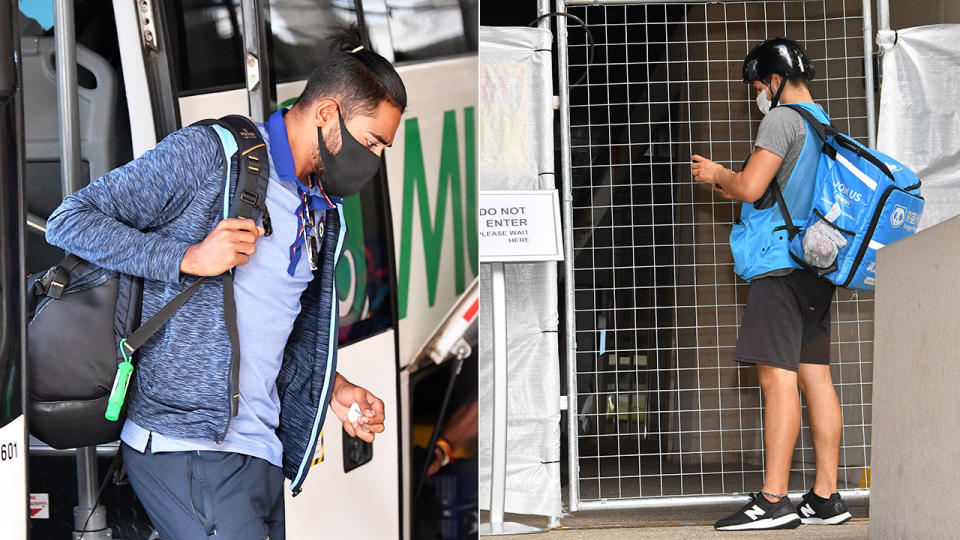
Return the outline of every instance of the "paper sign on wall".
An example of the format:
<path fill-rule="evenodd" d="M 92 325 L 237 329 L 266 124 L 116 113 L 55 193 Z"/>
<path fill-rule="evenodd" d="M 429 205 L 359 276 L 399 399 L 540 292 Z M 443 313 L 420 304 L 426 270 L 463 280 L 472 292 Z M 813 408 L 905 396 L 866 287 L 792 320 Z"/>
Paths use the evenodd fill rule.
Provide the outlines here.
<path fill-rule="evenodd" d="M 563 260 L 563 249 L 558 195 L 557 190 L 511 190 L 507 191 L 480 191 L 479 218 L 479 248 L 480 262 L 526 262 Z"/>

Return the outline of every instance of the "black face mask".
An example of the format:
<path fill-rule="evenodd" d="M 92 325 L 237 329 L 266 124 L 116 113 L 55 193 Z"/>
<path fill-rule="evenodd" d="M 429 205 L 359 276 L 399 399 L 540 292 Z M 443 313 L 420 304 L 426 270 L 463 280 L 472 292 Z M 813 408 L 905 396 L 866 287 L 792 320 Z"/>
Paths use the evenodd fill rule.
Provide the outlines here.
<path fill-rule="evenodd" d="M 324 165 L 322 188 L 327 195 L 339 198 L 349 197 L 359 192 L 372 180 L 379 170 L 381 163 L 380 157 L 359 142 L 350 134 L 338 109 L 338 114 L 342 143 L 340 151 L 334 156 L 330 153 L 324 141 L 322 129 L 318 127 L 318 140 L 320 155 Z"/>

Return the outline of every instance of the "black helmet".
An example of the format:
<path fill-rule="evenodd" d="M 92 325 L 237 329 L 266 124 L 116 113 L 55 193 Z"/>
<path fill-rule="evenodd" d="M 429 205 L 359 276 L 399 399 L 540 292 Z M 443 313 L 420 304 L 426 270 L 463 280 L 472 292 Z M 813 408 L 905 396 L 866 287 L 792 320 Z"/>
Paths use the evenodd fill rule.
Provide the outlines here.
<path fill-rule="evenodd" d="M 795 79 L 802 76 L 805 80 L 812 80 L 814 76 L 814 69 L 802 47 L 794 41 L 784 38 L 777 38 L 768 40 L 753 48 L 744 59 L 743 72 L 743 82 L 748 84 L 755 80 L 763 81 L 773 74 L 778 74 L 787 79 Z"/>

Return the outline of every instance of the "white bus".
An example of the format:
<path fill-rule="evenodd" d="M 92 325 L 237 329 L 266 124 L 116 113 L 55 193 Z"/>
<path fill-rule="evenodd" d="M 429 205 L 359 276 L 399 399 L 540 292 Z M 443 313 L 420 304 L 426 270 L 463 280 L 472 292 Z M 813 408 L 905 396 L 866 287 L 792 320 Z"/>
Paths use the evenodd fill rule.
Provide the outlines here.
<path fill-rule="evenodd" d="M 324 31 L 332 25 L 358 23 L 370 46 L 394 62 L 407 87 L 409 102 L 393 147 L 385 153 L 385 173 L 360 194 L 344 201 L 350 241 L 336 274 L 341 311 L 338 370 L 384 399 L 388 411 L 388 429 L 371 446 L 343 435 L 338 421 L 329 414 L 311 473 L 300 495 L 286 503 L 287 533 L 290 539 L 351 536 L 357 538 L 410 538 L 411 486 L 418 471 L 411 470 L 411 365 L 423 344 L 478 273 L 476 246 L 476 206 L 477 0 L 270 0 L 267 14 L 262 1 L 208 0 L 18 1 L 0 0 L 18 20 L 1 22 L 18 26 L 20 56 L 20 102 L 23 112 L 22 153 L 25 163 L 22 174 L 26 200 L 26 272 L 37 272 L 57 263 L 63 254 L 43 241 L 44 219 L 62 200 L 59 139 L 54 5 L 73 10 L 75 20 L 81 173 L 76 188 L 152 148 L 164 135 L 198 120 L 239 113 L 261 120 L 275 108 L 289 105 L 299 94 L 311 69 L 325 56 Z M 60 538 L 76 526 L 71 511 L 73 456 L 32 441 L 29 491 L 35 494 L 33 538 Z M 138 508 L 113 499 L 107 491 L 102 498 L 115 538 L 149 538 L 152 532 Z M 116 446 L 97 448 L 102 470 Z M 8 147 L 16 138 L 0 142 Z"/>

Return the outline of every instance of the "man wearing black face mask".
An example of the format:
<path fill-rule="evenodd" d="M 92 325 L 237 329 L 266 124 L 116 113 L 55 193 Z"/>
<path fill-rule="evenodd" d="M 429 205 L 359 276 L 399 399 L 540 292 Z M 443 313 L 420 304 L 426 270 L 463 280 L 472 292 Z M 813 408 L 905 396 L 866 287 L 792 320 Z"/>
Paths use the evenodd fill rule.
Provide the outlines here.
<path fill-rule="evenodd" d="M 143 320 L 202 276 L 212 276 L 141 350 L 127 397 L 128 411 L 122 434 L 124 460 L 134 489 L 163 538 L 284 539 L 284 476 L 296 495 L 307 476 L 328 405 L 350 435 L 369 441 L 384 430 L 385 406 L 375 395 L 336 374 L 337 300 L 333 273 L 345 236 L 341 199 L 358 193 L 378 173 L 384 148 L 391 145 L 407 100 L 404 85 L 388 60 L 361 46 L 355 28 L 335 36 L 336 51 L 315 70 L 293 109 L 276 111 L 266 123 L 257 125 L 269 150 L 270 176 L 265 196 L 273 233 L 250 219 L 224 219 L 224 149 L 213 127 L 187 127 L 168 136 L 149 153 L 107 174 L 66 199 L 48 221 L 48 241 L 101 266 L 144 277 Z M 221 274 L 233 269 L 240 365 L 234 363 L 226 325 Z"/>

